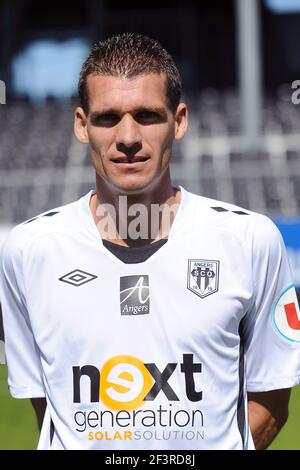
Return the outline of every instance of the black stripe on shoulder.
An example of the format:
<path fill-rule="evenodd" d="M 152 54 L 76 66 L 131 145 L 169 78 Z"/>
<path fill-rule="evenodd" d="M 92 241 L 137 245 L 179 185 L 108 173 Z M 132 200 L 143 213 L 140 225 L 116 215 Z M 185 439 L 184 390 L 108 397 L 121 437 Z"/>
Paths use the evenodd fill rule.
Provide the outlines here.
<path fill-rule="evenodd" d="M 220 207 L 216 206 L 218 207 L 211 207 L 212 209 L 218 212 L 228 212 L 228 209 L 222 208 L 224 207 Z"/>
<path fill-rule="evenodd" d="M 217 206 L 215 207 L 211 207 L 211 209 L 215 210 L 217 212 L 230 212 L 234 213 L 238 215 L 250 215 L 250 214 L 241 210 L 239 210 L 229 211 L 228 209 L 221 207 Z"/>
<path fill-rule="evenodd" d="M 33 221 L 38 219 L 42 217 L 51 217 L 59 213 L 59 211 L 53 211 L 49 212 L 41 216 L 35 217 L 23 223 L 26 224 L 33 222 Z"/>
<path fill-rule="evenodd" d="M 59 213 L 59 211 L 51 211 L 53 212 L 49 212 L 43 215 L 42 217 L 50 217 L 55 215 Z"/>
<path fill-rule="evenodd" d="M 240 215 L 251 215 L 249 213 L 242 211 L 238 211 L 240 210 L 236 211 L 231 211 L 234 213 Z"/>
<path fill-rule="evenodd" d="M 23 223 L 26 224 L 30 223 L 37 219 L 39 218 L 37 217 L 35 217 Z"/>

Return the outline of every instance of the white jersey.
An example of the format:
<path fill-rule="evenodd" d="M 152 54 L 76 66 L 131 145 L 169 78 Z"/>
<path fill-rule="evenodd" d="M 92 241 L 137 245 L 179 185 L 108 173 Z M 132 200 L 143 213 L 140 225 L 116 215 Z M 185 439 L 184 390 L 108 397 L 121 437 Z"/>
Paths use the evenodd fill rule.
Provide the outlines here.
<path fill-rule="evenodd" d="M 144 262 L 127 264 L 118 259 L 103 244 L 89 208 L 90 193 L 78 201 L 44 214 L 15 228 L 7 240 L 2 255 L 2 298 L 10 392 L 15 398 L 46 397 L 47 407 L 38 449 L 254 449 L 247 418 L 247 391 L 264 391 L 290 387 L 300 383 L 300 315 L 283 242 L 278 230 L 268 218 L 225 203 L 193 195 L 182 189 L 182 200 L 167 242 Z"/>

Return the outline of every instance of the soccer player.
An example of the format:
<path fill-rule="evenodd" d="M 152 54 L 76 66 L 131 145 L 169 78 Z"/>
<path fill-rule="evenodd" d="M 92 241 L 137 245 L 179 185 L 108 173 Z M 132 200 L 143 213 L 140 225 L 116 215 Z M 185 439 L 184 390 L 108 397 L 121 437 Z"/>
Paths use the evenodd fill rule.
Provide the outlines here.
<path fill-rule="evenodd" d="M 183 137 L 187 128 L 187 106 L 180 101 L 181 79 L 172 58 L 157 42 L 144 36 L 129 33 L 112 37 L 95 45 L 82 68 L 79 84 L 80 105 L 75 112 L 75 132 L 79 141 L 90 146 L 92 163 L 96 173 L 96 187 L 78 201 L 42 214 L 16 227 L 9 236 L 2 253 L 1 288 L 10 392 L 15 398 L 31 398 L 42 426 L 38 449 L 265 449 L 287 420 L 290 388 L 300 382 L 300 314 L 283 243 L 277 228 L 268 218 L 232 205 L 191 194 L 181 187 L 172 187 L 169 168 L 173 142 Z"/>

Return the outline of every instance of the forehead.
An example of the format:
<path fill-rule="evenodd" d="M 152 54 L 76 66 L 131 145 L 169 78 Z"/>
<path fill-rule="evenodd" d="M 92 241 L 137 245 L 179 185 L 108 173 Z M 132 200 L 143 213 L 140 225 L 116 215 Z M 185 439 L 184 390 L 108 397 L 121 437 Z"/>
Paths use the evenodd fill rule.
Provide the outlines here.
<path fill-rule="evenodd" d="M 131 78 L 127 78 L 111 76 L 95 75 L 88 75 L 87 82 L 89 97 L 89 103 L 90 111 L 102 109 L 110 109 L 115 108 L 121 111 L 142 107 L 158 107 L 167 106 L 166 89 L 166 77 L 164 74 L 153 73 Z"/>

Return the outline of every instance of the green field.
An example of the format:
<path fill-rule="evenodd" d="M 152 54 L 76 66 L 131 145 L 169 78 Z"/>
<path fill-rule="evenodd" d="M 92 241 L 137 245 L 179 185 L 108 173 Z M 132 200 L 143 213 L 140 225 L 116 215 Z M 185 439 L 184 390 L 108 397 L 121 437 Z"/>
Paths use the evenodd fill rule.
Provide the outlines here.
<path fill-rule="evenodd" d="M 0 450 L 35 449 L 37 444 L 38 436 L 38 431 L 36 421 L 32 407 L 29 400 L 16 400 L 10 397 L 7 391 L 6 375 L 7 375 L 6 367 L 0 366 Z M 290 413 L 289 420 L 280 434 L 269 449 L 296 450 L 300 450 L 300 387 L 296 387 L 293 391 L 290 404 Z"/>
<path fill-rule="evenodd" d="M 5 366 L 0 366 L 0 449 L 3 450 L 30 449 L 36 449 L 38 438 L 38 429 L 32 406 L 29 400 L 17 400 L 12 398 L 9 394 L 7 388 L 7 370 Z"/>

